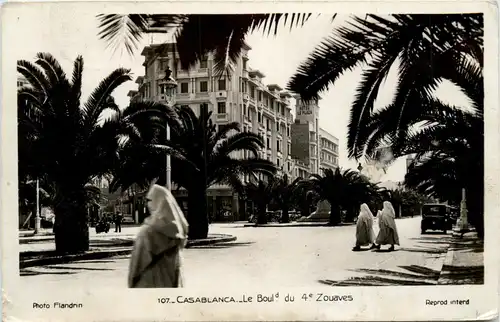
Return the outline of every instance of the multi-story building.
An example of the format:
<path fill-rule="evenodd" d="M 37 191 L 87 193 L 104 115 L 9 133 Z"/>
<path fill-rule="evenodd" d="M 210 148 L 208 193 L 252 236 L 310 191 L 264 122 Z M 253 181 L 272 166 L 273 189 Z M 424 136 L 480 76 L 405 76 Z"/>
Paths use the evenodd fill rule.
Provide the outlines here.
<path fill-rule="evenodd" d="M 138 91 L 129 91 L 130 100 L 149 100 L 162 101 L 166 99 L 163 84 L 166 69 L 170 68 L 173 72 L 173 76 L 178 84 L 176 104 L 188 106 L 199 116 L 201 104 L 206 104 L 212 113 L 213 122 L 219 127 L 232 122 L 237 122 L 241 124 L 241 130 L 259 134 L 263 139 L 265 146 L 259 153 L 261 157 L 271 161 L 280 169 L 280 173 L 292 174 L 293 166 L 291 155 L 291 125 L 293 117 L 291 113 L 290 100 L 291 95 L 275 84 L 265 85 L 263 80 L 265 76 L 261 71 L 250 68 L 248 62 L 248 51 L 252 49 L 246 45 L 236 64 L 231 65 L 229 75 L 217 76 L 214 72 L 214 58 L 210 53 L 189 70 L 182 70 L 179 61 L 173 57 L 179 57 L 173 44 L 149 45 L 143 49 L 145 75 L 138 77 L 136 81 L 139 85 Z M 209 188 L 208 195 L 209 208 L 214 212 L 229 211 L 234 215 L 239 213 L 241 200 L 228 186 L 216 185 Z M 187 206 L 184 199 L 186 192 L 181 190 L 177 190 L 177 197 L 183 206 Z M 242 158 L 250 156 L 248 151 L 240 151 L 235 157 Z M 237 219 L 247 219 L 241 217 Z"/>
<path fill-rule="evenodd" d="M 334 169 L 338 167 L 338 139 L 327 131 L 319 127 L 319 108 L 318 101 L 303 102 L 299 96 L 295 96 L 296 102 L 296 117 L 292 127 L 292 155 L 295 167 L 293 177 L 298 177 L 307 178 L 313 174 L 321 174 L 321 169 L 326 168 Z"/>

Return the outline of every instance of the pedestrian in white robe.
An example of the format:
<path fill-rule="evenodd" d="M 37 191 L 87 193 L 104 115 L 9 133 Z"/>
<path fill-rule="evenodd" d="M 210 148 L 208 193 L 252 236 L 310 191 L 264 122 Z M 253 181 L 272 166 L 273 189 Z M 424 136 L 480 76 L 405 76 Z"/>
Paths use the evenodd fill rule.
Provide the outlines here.
<path fill-rule="evenodd" d="M 389 251 L 394 250 L 394 245 L 399 245 L 399 238 L 395 221 L 395 211 L 392 205 L 389 201 L 384 201 L 383 205 L 383 209 L 379 216 L 379 226 L 380 230 L 378 235 L 376 239 L 377 248 L 380 248 L 380 245 L 391 245 Z"/>
<path fill-rule="evenodd" d="M 374 243 L 375 235 L 373 229 L 373 224 L 374 218 L 367 204 L 363 203 L 360 207 L 360 212 L 357 219 L 356 232 L 356 244 L 352 251 L 359 251 L 361 246 L 366 246 L 372 244 L 371 249 L 375 247 Z"/>
<path fill-rule="evenodd" d="M 188 224 L 177 202 L 169 190 L 159 185 L 154 185 L 147 194 L 148 206 L 151 215 L 145 220 L 135 240 L 129 267 L 128 286 L 131 288 L 174 288 L 183 286 L 182 273 L 182 251 L 187 243 Z"/>

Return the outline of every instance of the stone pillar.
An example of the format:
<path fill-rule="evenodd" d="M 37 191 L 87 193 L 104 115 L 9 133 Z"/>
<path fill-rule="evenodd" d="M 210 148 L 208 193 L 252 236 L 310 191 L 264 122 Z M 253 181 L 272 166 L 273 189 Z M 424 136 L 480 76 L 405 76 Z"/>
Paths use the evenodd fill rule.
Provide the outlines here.
<path fill-rule="evenodd" d="M 460 208 L 460 224 L 459 228 L 461 231 L 468 230 L 468 218 L 466 200 L 466 191 L 464 187 L 462 190 L 462 198 Z"/>

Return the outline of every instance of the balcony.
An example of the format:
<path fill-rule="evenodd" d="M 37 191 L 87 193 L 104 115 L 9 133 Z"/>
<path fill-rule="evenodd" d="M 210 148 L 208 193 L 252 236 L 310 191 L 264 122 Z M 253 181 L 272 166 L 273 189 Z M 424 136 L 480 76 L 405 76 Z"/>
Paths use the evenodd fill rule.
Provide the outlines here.
<path fill-rule="evenodd" d="M 248 93 L 244 93 L 243 96 L 243 100 L 244 102 L 248 102 L 250 98 L 249 94 Z"/>
<path fill-rule="evenodd" d="M 227 122 L 229 118 L 228 113 L 219 113 L 217 114 L 216 115 L 216 120 L 219 122 Z"/>
<path fill-rule="evenodd" d="M 207 92 L 199 92 L 195 94 L 196 98 L 207 98 L 209 97 L 209 93 Z"/>
<path fill-rule="evenodd" d="M 217 100 L 223 100 L 227 99 L 228 93 L 227 95 L 227 91 L 217 91 L 215 94 Z"/>

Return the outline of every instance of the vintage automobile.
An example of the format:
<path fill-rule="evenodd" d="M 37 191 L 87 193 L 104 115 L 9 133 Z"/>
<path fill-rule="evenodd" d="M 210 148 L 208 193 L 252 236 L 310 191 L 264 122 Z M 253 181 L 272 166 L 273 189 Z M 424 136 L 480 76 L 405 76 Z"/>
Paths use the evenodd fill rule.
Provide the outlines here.
<path fill-rule="evenodd" d="M 453 207 L 445 204 L 423 204 L 421 211 L 422 215 L 421 224 L 421 233 L 424 234 L 428 230 L 439 230 L 445 233 L 452 229 L 453 223 L 452 213 Z"/>

